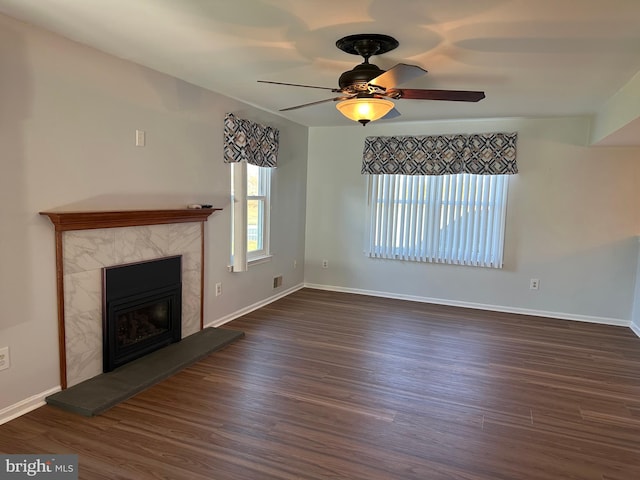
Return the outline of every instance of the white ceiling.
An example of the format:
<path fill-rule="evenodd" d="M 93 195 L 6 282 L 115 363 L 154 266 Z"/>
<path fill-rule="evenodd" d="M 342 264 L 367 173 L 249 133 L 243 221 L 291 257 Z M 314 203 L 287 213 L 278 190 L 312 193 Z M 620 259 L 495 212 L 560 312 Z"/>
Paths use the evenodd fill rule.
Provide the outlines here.
<path fill-rule="evenodd" d="M 486 91 L 486 98 L 478 103 L 402 100 L 395 102 L 401 116 L 388 122 L 494 117 L 583 115 L 595 113 L 640 70 L 640 0 L 289 0 L 0 0 L 0 11 L 95 48 L 274 112 L 282 108 L 332 97 L 328 91 L 256 83 L 265 80 L 335 87 L 340 74 L 361 62 L 361 58 L 336 49 L 334 41 L 348 34 L 377 33 L 395 36 L 401 44 L 396 50 L 370 60 L 385 70 L 399 62 L 420 65 L 430 73 L 403 86 L 414 88 L 434 88 Z M 332 102 L 281 114 L 296 122 L 311 126 L 348 125 L 352 123 L 341 116 Z"/>

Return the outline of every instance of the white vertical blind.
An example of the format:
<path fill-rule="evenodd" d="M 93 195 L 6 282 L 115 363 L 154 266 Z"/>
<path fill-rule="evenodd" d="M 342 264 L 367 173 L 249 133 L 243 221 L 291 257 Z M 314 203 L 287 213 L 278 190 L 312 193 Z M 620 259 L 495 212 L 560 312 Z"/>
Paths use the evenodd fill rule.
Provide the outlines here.
<path fill-rule="evenodd" d="M 508 180 L 508 175 L 478 175 L 466 174 L 435 176 L 395 175 L 383 174 L 370 176 L 369 229 L 366 253 L 373 257 L 425 262 L 435 262 L 498 268 L 502 266 Z"/>

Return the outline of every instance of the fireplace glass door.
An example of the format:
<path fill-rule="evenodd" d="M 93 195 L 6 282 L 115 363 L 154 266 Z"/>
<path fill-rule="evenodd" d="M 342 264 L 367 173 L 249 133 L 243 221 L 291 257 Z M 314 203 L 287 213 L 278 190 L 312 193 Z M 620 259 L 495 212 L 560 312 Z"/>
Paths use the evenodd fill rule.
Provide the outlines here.
<path fill-rule="evenodd" d="M 122 365 L 172 343 L 179 341 L 181 336 L 181 257 L 169 257 L 162 259 L 121 266 L 109 267 L 104 271 L 103 287 L 104 291 L 103 316 L 103 371 L 108 372 Z"/>

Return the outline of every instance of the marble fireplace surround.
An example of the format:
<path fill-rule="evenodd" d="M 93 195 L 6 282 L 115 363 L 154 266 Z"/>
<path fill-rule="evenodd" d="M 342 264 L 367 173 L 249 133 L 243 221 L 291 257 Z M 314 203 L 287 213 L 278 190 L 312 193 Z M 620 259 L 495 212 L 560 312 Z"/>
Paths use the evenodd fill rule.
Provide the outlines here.
<path fill-rule="evenodd" d="M 204 247 L 204 223 L 216 209 L 180 209 L 176 210 L 144 210 L 76 212 L 40 212 L 49 217 L 55 228 L 60 377 L 61 389 L 66 388 L 103 373 L 102 357 L 102 268 L 174 255 L 182 255 L 182 338 L 201 330 L 203 323 Z"/>

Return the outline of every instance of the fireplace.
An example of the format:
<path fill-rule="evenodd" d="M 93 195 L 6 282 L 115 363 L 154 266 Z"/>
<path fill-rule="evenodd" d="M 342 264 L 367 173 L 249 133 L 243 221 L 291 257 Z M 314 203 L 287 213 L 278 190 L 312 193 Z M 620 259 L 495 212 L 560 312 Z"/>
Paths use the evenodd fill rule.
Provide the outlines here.
<path fill-rule="evenodd" d="M 181 339 L 181 256 L 174 256 L 131 264 L 107 267 L 103 269 L 103 371 L 107 372 Z"/>

